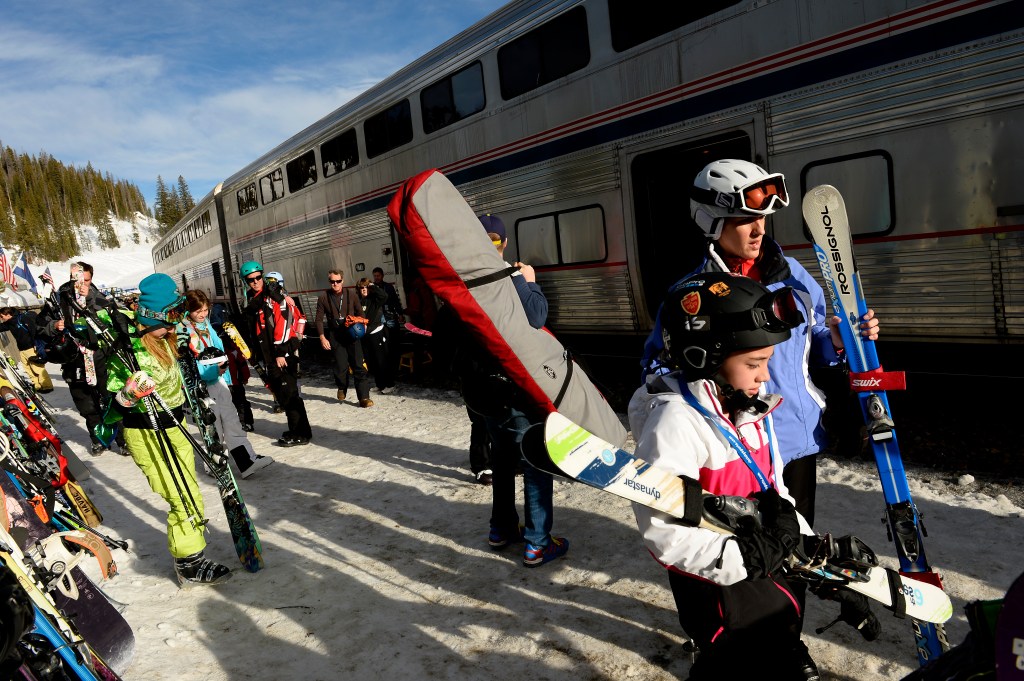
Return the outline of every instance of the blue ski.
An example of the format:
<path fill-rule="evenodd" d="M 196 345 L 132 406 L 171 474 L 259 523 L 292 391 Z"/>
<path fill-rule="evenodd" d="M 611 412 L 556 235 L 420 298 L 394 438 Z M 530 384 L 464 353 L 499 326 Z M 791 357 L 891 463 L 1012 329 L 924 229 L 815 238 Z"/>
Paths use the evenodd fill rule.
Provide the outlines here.
<path fill-rule="evenodd" d="M 923 538 L 926 534 L 919 511 L 911 496 L 885 391 L 905 389 L 903 372 L 885 372 L 879 363 L 874 343 L 859 334 L 859 322 L 868 309 L 853 253 L 851 233 L 844 201 L 839 191 L 830 185 L 822 185 L 809 190 L 802 201 L 803 216 L 812 236 L 817 259 L 835 314 L 844 321 L 839 327 L 848 359 L 852 389 L 857 392 L 877 466 L 886 506 L 883 520 L 896 547 L 901 574 L 941 587 L 940 577 L 931 567 L 925 554 Z M 949 649 L 942 625 L 913 620 L 919 662 L 923 665 Z"/>

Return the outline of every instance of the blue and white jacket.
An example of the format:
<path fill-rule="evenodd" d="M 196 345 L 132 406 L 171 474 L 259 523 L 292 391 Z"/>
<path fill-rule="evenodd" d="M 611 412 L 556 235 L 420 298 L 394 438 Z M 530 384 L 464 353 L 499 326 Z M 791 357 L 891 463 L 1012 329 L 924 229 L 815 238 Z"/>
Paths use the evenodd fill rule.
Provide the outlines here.
<path fill-rule="evenodd" d="M 836 365 L 841 360 L 832 344 L 824 293 L 821 287 L 796 260 L 784 256 L 778 243 L 764 236 L 762 254 L 757 264 L 762 284 L 772 291 L 785 286 L 791 286 L 806 320 L 793 330 L 790 339 L 777 346 L 769 363 L 770 381 L 765 384 L 766 391 L 782 396 L 784 404 L 774 412 L 774 427 L 781 456 L 785 464 L 802 457 L 818 453 L 828 440 L 820 420 L 825 408 L 824 394 L 811 381 L 808 370 L 810 366 L 821 367 Z M 666 373 L 667 369 L 659 361 L 663 346 L 660 308 L 654 328 L 645 343 L 642 363 L 644 380 L 649 373 Z M 680 279 L 684 279 L 702 272 L 729 271 L 711 243 L 707 256 L 699 267 Z"/>

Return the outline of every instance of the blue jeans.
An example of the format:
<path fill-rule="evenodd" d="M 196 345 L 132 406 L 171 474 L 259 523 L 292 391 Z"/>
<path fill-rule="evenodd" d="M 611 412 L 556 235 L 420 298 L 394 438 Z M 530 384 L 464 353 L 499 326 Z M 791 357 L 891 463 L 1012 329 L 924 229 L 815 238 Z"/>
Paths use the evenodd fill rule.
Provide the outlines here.
<path fill-rule="evenodd" d="M 493 482 L 492 487 L 493 502 L 490 526 L 511 533 L 518 529 L 519 522 L 515 494 L 515 476 L 522 459 L 520 445 L 526 431 L 532 424 L 522 411 L 510 408 L 500 416 L 488 416 L 484 418 L 492 445 L 491 460 Z M 536 546 L 547 546 L 550 542 L 550 532 L 553 520 L 553 479 L 551 475 L 543 472 L 523 462 L 524 488 L 525 540 Z"/>

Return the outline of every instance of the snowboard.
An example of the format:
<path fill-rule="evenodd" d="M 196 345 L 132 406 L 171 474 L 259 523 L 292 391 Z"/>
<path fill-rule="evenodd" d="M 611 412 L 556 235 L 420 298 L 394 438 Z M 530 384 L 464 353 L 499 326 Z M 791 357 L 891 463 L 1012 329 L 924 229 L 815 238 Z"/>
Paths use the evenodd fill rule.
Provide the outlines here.
<path fill-rule="evenodd" d="M 713 495 L 703 490 L 697 481 L 681 478 L 640 459 L 589 432 L 560 413 L 552 412 L 546 419 L 543 430 L 543 447 L 536 446 L 537 429 L 530 429 L 521 449 L 528 462 L 543 470 L 555 473 L 670 515 L 682 524 L 732 535 L 735 524 L 729 520 L 756 512 L 756 504 L 749 499 Z M 877 566 L 862 566 L 855 570 L 830 564 L 808 563 L 794 555 L 790 562 L 791 575 L 805 581 L 852 590 L 871 598 L 898 616 L 910 616 L 923 622 L 945 623 L 952 615 L 952 604 L 947 594 L 936 586 L 904 578 L 896 571 Z"/>
<path fill-rule="evenodd" d="M 52 412 L 33 388 L 31 382 L 26 383 L 18 371 L 14 370 L 7 355 L 3 355 L 0 361 L 3 370 L 0 376 L 0 389 L 5 390 L 4 401 L 16 407 L 24 413 L 24 419 L 33 422 L 37 428 L 45 432 L 47 438 L 51 440 L 56 451 L 66 458 L 68 470 L 76 480 L 81 481 L 88 479 L 91 472 L 79 454 L 75 445 L 60 438 L 55 427 Z"/>
<path fill-rule="evenodd" d="M 242 354 L 245 359 L 249 361 L 261 381 L 267 389 L 273 395 L 269 374 L 266 368 L 260 360 L 253 361 L 251 350 L 238 329 L 232 322 L 226 322 L 221 326 L 224 333 L 236 346 Z"/>
<path fill-rule="evenodd" d="M 258 533 L 252 521 L 236 481 L 230 469 L 224 446 L 216 429 L 216 417 L 209 405 L 210 400 L 206 386 L 200 377 L 196 357 L 186 344 L 180 348 L 179 367 L 187 400 L 195 425 L 199 428 L 205 446 L 196 446 L 197 451 L 215 479 L 226 516 L 236 552 L 244 568 L 250 572 L 256 572 L 263 567 L 262 548 Z"/>
<path fill-rule="evenodd" d="M 59 607 L 55 598 L 45 591 L 43 576 L 24 553 L 3 522 L 0 526 L 0 561 L 14 576 L 32 601 L 35 617 L 34 632 L 44 637 L 52 646 L 59 656 L 63 668 L 77 679 L 84 681 L 119 678 L 116 672 L 103 658 L 102 654 L 80 633 L 78 620 Z M 2 501 L 6 510 L 6 501 Z"/>
<path fill-rule="evenodd" d="M 49 593 L 55 606 L 74 623 L 77 630 L 95 652 L 117 673 L 125 673 L 134 657 L 136 643 L 134 632 L 119 610 L 79 567 L 75 566 L 70 571 L 79 597 L 71 598 L 58 590 Z M 12 529 L 23 534 L 21 541 L 17 546 L 23 553 L 52 534 L 53 530 L 38 517 L 12 480 L 5 474 L 0 474 L 0 498 L 6 497 L 6 506 Z M 117 568 L 106 567 L 107 572 L 114 572 Z"/>
<path fill-rule="evenodd" d="M 878 359 L 874 342 L 863 337 L 859 331 L 859 322 L 868 309 L 853 252 L 851 230 L 843 197 L 834 186 L 820 185 L 808 191 L 802 202 L 803 217 L 810 231 L 819 268 L 834 312 L 842 321 L 839 327 L 850 369 L 851 389 L 857 393 L 876 463 L 886 506 L 885 519 L 889 536 L 895 543 L 901 574 L 941 588 L 940 576 L 930 565 L 925 552 L 923 538 L 926 534 L 919 511 L 911 495 L 899 448 L 896 430 L 889 407 L 886 390 L 901 390 L 905 388 L 903 372 L 885 372 Z M 922 666 L 949 648 L 944 629 L 932 623 L 914 621 L 913 626 L 919 662 Z"/>

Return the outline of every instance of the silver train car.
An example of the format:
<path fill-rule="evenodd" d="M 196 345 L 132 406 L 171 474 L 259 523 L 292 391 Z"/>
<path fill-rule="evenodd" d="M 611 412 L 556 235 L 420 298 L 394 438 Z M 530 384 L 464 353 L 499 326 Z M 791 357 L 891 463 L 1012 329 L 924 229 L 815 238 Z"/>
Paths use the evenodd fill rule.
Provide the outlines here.
<path fill-rule="evenodd" d="M 798 203 L 804 191 L 822 182 L 836 185 L 845 195 L 855 233 L 859 265 L 873 306 L 885 319 L 885 339 L 1012 344 L 1024 340 L 1024 13 L 1023 0 L 867 0 L 849 3 L 814 0 L 759 0 L 662 3 L 619 0 L 519 1 L 504 7 L 292 137 L 219 184 L 152 250 L 156 269 L 233 306 L 241 300 L 238 263 L 252 258 L 283 274 L 289 290 L 309 313 L 331 267 L 344 268 L 347 285 L 379 266 L 401 287 L 410 278 L 383 208 L 404 178 L 437 167 L 454 182 L 476 211 L 499 214 L 509 229 L 509 257 L 533 264 L 550 302 L 549 325 L 559 335 L 640 337 L 648 331 L 664 290 L 694 261 L 701 244 L 688 215 L 688 189 L 696 172 L 715 157 L 746 158 L 786 175 L 793 201 L 768 222 L 773 237 L 816 274 Z"/>

